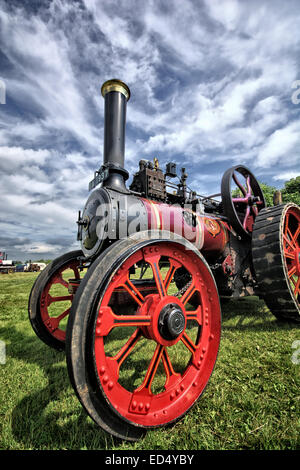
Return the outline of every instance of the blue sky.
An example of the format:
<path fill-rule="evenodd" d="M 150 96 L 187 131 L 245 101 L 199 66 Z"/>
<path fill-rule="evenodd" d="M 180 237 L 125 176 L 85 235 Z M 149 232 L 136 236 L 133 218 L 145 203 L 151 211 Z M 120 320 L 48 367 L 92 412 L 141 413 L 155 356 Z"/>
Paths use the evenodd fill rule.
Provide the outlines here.
<path fill-rule="evenodd" d="M 157 157 L 163 167 L 169 160 L 186 167 L 189 185 L 199 193 L 206 195 L 219 192 L 222 175 L 227 168 L 240 163 L 249 167 L 259 180 L 280 188 L 286 179 L 300 175 L 300 104 L 292 103 L 293 85 L 300 77 L 300 6 L 298 1 L 177 0 L 159 1 L 132 0 L 22 1 L 0 2 L 0 79 L 6 90 L 5 104 L 0 104 L 0 250 L 6 250 L 10 259 L 27 259 L 52 258 L 78 247 L 76 240 L 76 223 L 78 210 L 82 210 L 88 195 L 88 183 L 102 162 L 103 136 L 103 99 L 100 92 L 103 81 L 114 77 L 122 79 L 129 85 L 132 95 L 127 107 L 126 150 L 125 154 L 126 168 L 131 174 L 137 169 L 139 159 Z"/>

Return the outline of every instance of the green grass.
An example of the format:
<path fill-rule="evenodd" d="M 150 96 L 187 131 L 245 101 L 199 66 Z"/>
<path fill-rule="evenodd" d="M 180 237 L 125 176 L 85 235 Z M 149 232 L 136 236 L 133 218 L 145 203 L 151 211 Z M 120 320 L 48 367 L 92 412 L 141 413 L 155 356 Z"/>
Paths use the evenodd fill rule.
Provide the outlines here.
<path fill-rule="evenodd" d="M 28 320 L 27 305 L 30 290 L 37 273 L 22 273 L 0 276 L 0 339 L 6 344 L 6 364 L 0 364 L 0 449 L 124 449 L 128 450 L 143 449 L 195 450 L 202 449 L 299 449 L 300 383 L 300 364 L 292 363 L 292 343 L 300 338 L 299 327 L 291 323 L 281 324 L 273 317 L 262 301 L 255 297 L 232 301 L 223 307 L 222 338 L 217 362 L 211 378 L 202 397 L 188 414 L 171 428 L 163 428 L 148 432 L 145 438 L 135 443 L 121 442 L 100 430 L 87 415 L 81 406 L 69 382 L 64 353 L 57 352 L 44 345 L 35 335 Z"/>

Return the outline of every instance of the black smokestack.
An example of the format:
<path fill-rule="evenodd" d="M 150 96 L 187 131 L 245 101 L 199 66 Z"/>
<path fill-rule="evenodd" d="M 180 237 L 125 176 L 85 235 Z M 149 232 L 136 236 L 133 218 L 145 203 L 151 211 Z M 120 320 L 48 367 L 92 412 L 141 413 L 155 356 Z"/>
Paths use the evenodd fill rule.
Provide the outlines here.
<path fill-rule="evenodd" d="M 105 102 L 104 139 L 104 144 L 103 165 L 107 171 L 107 176 L 104 181 L 104 186 L 123 192 L 127 190 L 125 184 L 126 179 L 128 179 L 128 173 L 124 168 L 125 140 L 126 108 L 130 95 L 130 91 L 128 86 L 120 80 L 113 79 L 107 81 L 102 85 L 101 92 Z"/>

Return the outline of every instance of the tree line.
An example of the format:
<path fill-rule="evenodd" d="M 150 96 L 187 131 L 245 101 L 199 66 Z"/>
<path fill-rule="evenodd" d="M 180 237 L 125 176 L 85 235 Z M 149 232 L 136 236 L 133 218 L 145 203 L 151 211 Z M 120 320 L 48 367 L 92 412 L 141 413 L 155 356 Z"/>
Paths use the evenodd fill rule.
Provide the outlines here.
<path fill-rule="evenodd" d="M 295 203 L 300 206 L 300 176 L 295 177 L 297 178 L 292 178 L 284 183 L 284 187 L 280 190 L 282 197 L 282 203 L 286 203 L 291 202 Z M 273 195 L 278 189 L 265 183 L 259 183 L 263 192 L 266 202 L 266 206 L 274 206 L 273 199 Z"/>

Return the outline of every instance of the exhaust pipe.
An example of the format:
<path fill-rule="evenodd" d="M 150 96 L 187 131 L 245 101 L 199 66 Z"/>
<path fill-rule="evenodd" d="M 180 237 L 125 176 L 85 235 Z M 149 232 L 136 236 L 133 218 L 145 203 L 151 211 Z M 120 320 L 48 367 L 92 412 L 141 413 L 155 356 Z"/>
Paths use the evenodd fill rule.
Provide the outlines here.
<path fill-rule="evenodd" d="M 125 141 L 126 106 L 130 96 L 130 91 L 128 86 L 120 80 L 116 79 L 106 81 L 102 86 L 101 91 L 105 101 L 104 136 L 103 169 L 106 174 L 102 186 L 122 192 L 128 193 L 125 183 L 129 176 L 129 174 L 124 167 Z"/>

